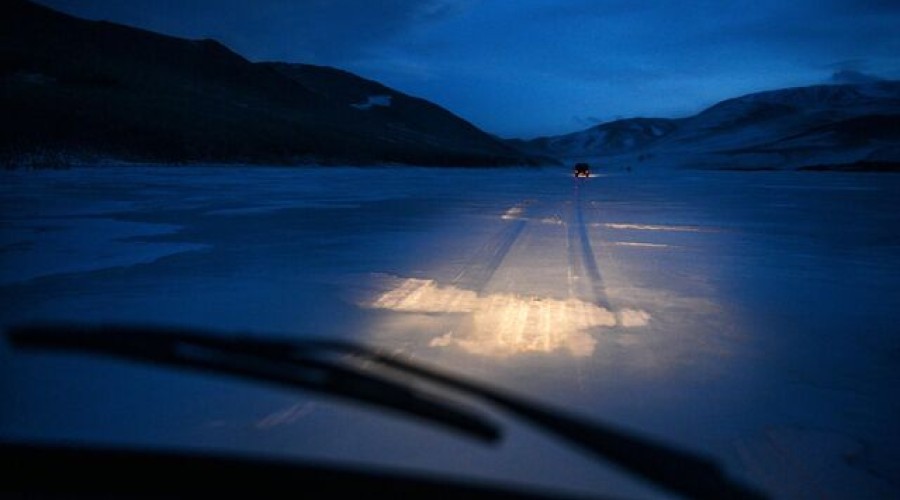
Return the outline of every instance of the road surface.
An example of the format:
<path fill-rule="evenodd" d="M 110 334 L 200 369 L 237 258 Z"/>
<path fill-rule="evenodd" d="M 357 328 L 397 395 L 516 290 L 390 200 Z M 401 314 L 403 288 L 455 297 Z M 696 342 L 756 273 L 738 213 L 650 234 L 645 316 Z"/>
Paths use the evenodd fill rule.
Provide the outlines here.
<path fill-rule="evenodd" d="M 900 437 L 897 433 L 900 350 L 895 330 L 900 308 L 900 211 L 896 211 L 900 180 L 894 176 L 854 174 L 602 171 L 590 179 L 573 180 L 566 169 L 461 170 L 381 168 L 101 168 L 4 172 L 0 194 L 0 322 L 4 326 L 34 321 L 120 322 L 186 326 L 292 337 L 323 336 L 367 343 L 602 421 L 715 457 L 732 474 L 783 498 L 896 497 L 900 491 Z M 24 356 L 0 347 L 0 436 L 211 449 L 408 468 L 571 492 L 653 497 L 660 492 L 513 422 L 500 447 L 487 447 L 426 426 L 322 397 L 102 360 L 67 356 Z"/>

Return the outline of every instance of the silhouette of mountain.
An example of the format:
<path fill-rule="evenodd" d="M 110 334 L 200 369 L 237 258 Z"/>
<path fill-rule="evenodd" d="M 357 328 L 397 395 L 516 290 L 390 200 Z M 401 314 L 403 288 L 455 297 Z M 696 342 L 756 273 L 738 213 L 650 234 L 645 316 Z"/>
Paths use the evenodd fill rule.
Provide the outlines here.
<path fill-rule="evenodd" d="M 252 63 L 214 40 L 187 40 L 102 21 L 85 21 L 24 0 L 6 0 L 0 7 L 0 103 L 0 159 L 7 162 L 65 163 L 72 161 L 101 159 L 160 162 L 293 163 L 394 163 L 432 165 L 499 165 L 533 163 L 537 161 L 440 107 L 340 70 L 316 66 Z"/>

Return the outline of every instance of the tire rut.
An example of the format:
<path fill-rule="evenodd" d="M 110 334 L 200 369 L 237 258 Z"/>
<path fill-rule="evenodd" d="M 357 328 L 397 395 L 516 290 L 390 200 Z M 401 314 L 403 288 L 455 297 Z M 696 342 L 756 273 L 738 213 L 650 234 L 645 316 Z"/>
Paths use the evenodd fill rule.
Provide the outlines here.
<path fill-rule="evenodd" d="M 521 217 L 527 204 L 523 202 L 517 205 L 517 218 L 508 219 L 503 228 L 487 241 L 470 260 L 451 282 L 455 286 L 480 293 L 484 290 L 509 253 L 514 244 L 518 240 L 529 220 Z"/>
<path fill-rule="evenodd" d="M 613 310 L 608 297 L 602 274 L 596 259 L 584 215 L 582 199 L 582 181 L 576 180 L 570 212 L 570 216 L 567 226 L 567 240 L 569 263 L 573 278 L 585 277 L 588 282 L 585 287 L 580 287 L 582 294 L 588 294 L 591 302 L 608 310 Z"/>

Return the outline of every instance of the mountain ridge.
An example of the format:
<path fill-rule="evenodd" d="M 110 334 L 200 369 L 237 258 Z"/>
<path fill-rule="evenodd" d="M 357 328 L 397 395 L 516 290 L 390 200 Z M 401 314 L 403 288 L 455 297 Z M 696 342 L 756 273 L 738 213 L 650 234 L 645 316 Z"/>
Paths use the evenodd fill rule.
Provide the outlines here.
<path fill-rule="evenodd" d="M 441 107 L 387 87 L 395 105 L 406 113 L 387 106 L 357 106 L 321 92 L 326 82 L 336 88 L 367 87 L 376 83 L 344 71 L 308 65 L 303 70 L 321 80 L 319 86 L 287 74 L 284 67 L 252 62 L 215 40 L 190 40 L 105 21 L 83 20 L 25 0 L 6 0 L 0 8 L 0 106 L 6 111 L 0 118 L 0 162 L 65 163 L 80 159 L 172 163 L 195 162 L 265 164 L 406 164 L 444 166 L 484 166 L 534 164 L 544 161 L 522 153 Z"/>
<path fill-rule="evenodd" d="M 840 166 L 861 162 L 900 163 L 900 81 L 879 80 L 852 84 L 827 84 L 762 91 L 724 100 L 688 117 L 674 119 L 656 118 L 632 118 L 603 123 L 579 132 L 512 142 L 516 146 L 535 154 L 549 154 L 572 161 L 593 159 L 597 161 L 628 166 L 639 164 L 735 169 L 764 169 Z M 609 134 L 611 130 L 628 131 L 631 141 L 625 146 Z M 656 124 L 657 132 L 648 133 L 646 124 Z"/>

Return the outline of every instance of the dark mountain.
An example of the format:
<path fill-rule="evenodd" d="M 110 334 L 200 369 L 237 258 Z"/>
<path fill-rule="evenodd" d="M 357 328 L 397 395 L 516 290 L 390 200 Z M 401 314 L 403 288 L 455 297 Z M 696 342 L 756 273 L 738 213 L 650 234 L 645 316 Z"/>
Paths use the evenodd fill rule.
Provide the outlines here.
<path fill-rule="evenodd" d="M 432 165 L 494 165 L 532 163 L 533 159 L 439 107 L 337 69 L 313 66 L 252 63 L 213 40 L 186 40 L 107 22 L 81 20 L 23 0 L 4 0 L 0 5 L 0 156 L 6 162 L 55 161 L 102 158 L 130 161 L 258 163 L 342 162 L 353 163 L 398 163 Z"/>
<path fill-rule="evenodd" d="M 426 100 L 409 96 L 378 83 L 339 69 L 304 64 L 260 63 L 264 67 L 270 68 L 296 82 L 327 102 L 355 126 L 369 134 L 374 134 L 405 151 L 422 151 L 426 155 L 429 148 L 445 147 L 473 154 L 490 154 L 500 157 L 519 157 L 518 162 L 522 162 L 521 153 L 442 108 Z"/>
<path fill-rule="evenodd" d="M 872 81 L 858 84 L 822 85 L 761 92 L 723 101 L 691 117 L 673 120 L 630 119 L 607 123 L 577 133 L 526 141 L 519 146 L 536 154 L 543 153 L 574 159 L 590 159 L 609 164 L 677 166 L 748 169 L 840 165 L 863 163 L 900 163 L 900 81 Z"/>

